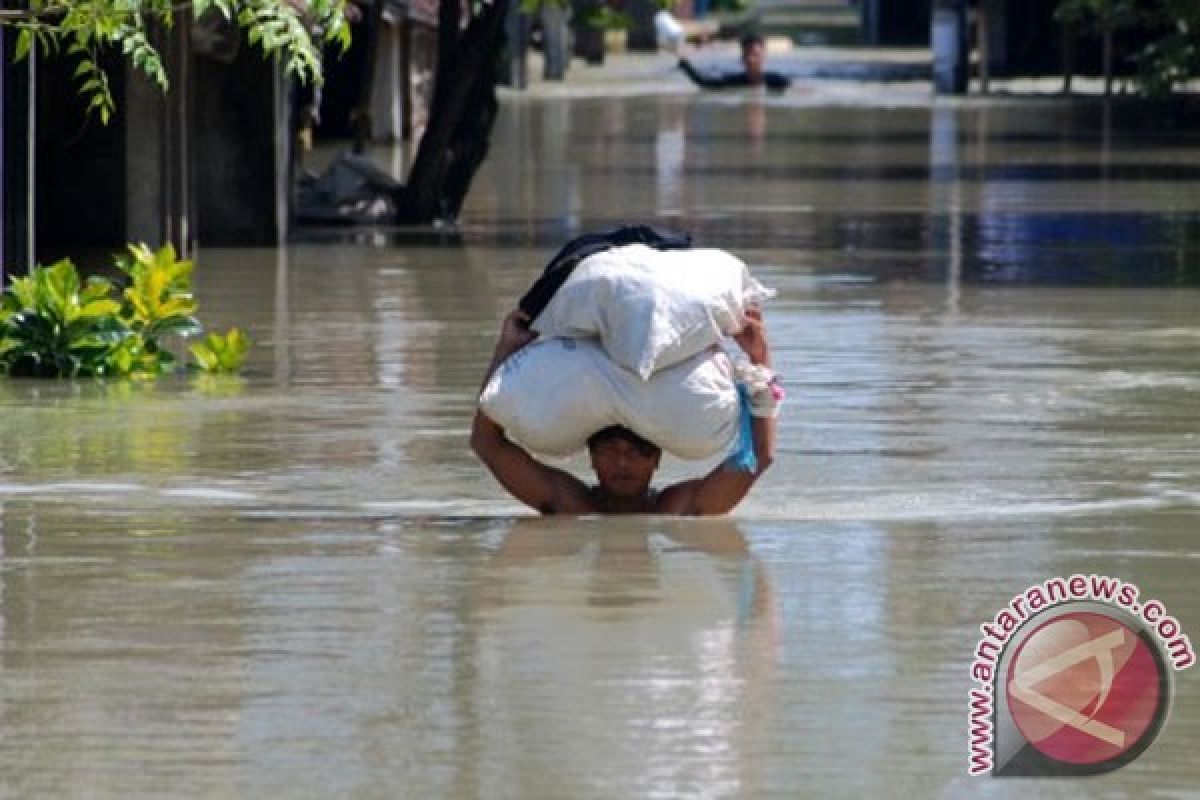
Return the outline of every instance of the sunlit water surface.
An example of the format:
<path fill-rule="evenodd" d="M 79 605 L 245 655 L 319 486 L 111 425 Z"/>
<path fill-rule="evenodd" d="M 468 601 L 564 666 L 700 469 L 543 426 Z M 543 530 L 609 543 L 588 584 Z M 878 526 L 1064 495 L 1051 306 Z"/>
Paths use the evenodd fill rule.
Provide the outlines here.
<path fill-rule="evenodd" d="M 154 384 L 0 383 L 0 795 L 7 797 L 448 797 L 479 798 L 1196 796 L 1200 687 L 1191 671 L 1177 675 L 1174 711 L 1156 744 L 1130 767 L 1091 781 L 992 782 L 966 778 L 967 671 L 979 629 L 1016 591 L 1054 575 L 1097 572 L 1135 581 L 1199 636 L 1200 500 L 1198 229 L 1200 136 L 1106 120 L 1099 109 L 993 105 L 905 109 L 815 107 L 802 99 L 733 94 L 506 101 L 493 150 L 457 232 L 425 238 L 394 232 L 316 235 L 283 251 L 201 251 L 197 285 L 209 327 L 245 326 L 257 342 L 244 379 L 175 378 Z M 500 319 L 566 237 L 625 221 L 652 221 L 735 251 L 780 295 L 767 309 L 774 359 L 789 388 L 776 464 L 732 518 L 705 522 L 658 519 L 534 519 L 507 498 L 465 447 L 474 398 Z M 663 483 L 707 467 L 668 462 Z"/>

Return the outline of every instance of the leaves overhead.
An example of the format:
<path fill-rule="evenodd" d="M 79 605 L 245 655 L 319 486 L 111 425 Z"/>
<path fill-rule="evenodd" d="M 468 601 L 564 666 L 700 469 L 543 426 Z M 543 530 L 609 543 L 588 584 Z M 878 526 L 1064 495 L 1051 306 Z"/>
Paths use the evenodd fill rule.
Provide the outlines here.
<path fill-rule="evenodd" d="M 0 23 L 18 28 L 13 58 L 20 62 L 36 52 L 46 55 L 64 54 L 78 63 L 73 76 L 89 113 L 106 125 L 116 111 L 107 75 L 99 65 L 102 53 L 117 52 L 165 93 L 171 84 L 161 56 L 148 35 L 153 26 L 171 27 L 177 14 L 190 14 L 193 19 L 215 12 L 245 31 L 250 42 L 258 46 L 265 55 L 279 58 L 286 72 L 305 82 L 322 82 L 320 52 L 323 42 L 338 43 L 344 52 L 350 45 L 350 29 L 344 14 L 345 0 L 198 0 L 177 3 L 165 0 L 31 0 L 28 8 L 20 12 L 6 11 L 0 18 Z"/>

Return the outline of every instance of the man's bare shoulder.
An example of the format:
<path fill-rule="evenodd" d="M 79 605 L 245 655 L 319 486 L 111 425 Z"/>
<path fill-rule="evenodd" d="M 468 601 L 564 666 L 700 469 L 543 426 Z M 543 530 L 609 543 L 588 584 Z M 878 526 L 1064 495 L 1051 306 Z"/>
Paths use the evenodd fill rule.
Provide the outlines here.
<path fill-rule="evenodd" d="M 655 512 L 660 514 L 685 516 L 694 514 L 694 499 L 696 489 L 700 482 L 699 480 L 689 480 L 665 488 L 659 492 L 654 504 Z"/>
<path fill-rule="evenodd" d="M 549 467 L 553 484 L 553 501 L 548 507 L 537 509 L 544 514 L 583 514 L 594 513 L 599 510 L 591 489 L 582 481 L 567 471 Z"/>

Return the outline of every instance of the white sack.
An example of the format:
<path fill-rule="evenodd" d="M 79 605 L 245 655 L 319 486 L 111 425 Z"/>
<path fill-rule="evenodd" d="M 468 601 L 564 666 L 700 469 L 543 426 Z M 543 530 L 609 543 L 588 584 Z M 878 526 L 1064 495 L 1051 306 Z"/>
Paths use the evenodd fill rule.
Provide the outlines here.
<path fill-rule="evenodd" d="M 677 364 L 717 344 L 724 336 L 738 333 L 746 324 L 745 311 L 775 294 L 751 277 L 744 263 L 724 250 L 702 249 L 660 251 L 638 244 L 614 248 L 588 257 L 580 263 L 533 322 L 532 328 L 544 336 L 573 337 L 598 336 L 605 351 L 619 364 L 647 379 L 656 371 Z"/>
<path fill-rule="evenodd" d="M 610 425 L 621 424 L 679 458 L 697 460 L 727 453 L 735 443 L 738 427 L 738 400 L 732 363 L 724 351 L 708 350 L 644 380 L 610 360 L 595 340 L 551 339 L 537 341 L 514 354 L 497 370 L 479 397 L 482 410 L 506 431 L 509 437 L 529 450 L 552 456 L 565 456 L 585 448 L 588 436 Z"/>

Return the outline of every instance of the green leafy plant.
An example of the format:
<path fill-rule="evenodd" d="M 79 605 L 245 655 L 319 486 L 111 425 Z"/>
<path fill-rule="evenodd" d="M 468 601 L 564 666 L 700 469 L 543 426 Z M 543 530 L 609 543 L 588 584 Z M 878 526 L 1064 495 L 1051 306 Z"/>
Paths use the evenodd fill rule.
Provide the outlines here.
<path fill-rule="evenodd" d="M 91 277 L 83 284 L 74 265 L 66 259 L 45 267 L 36 267 L 29 276 L 14 279 L 0 300 L 0 372 L 15 376 L 64 377 L 95 376 L 125 376 L 148 377 L 174 371 L 179 359 L 165 344 L 167 337 L 186 338 L 202 332 L 191 282 L 193 262 L 179 259 L 170 244 L 154 251 L 142 244 L 129 246 L 127 255 L 116 261 L 128 284 L 121 288 L 103 277 Z M 226 373 L 238 370 L 250 347 L 250 340 L 236 328 L 225 335 L 211 335 L 203 347 L 193 351 L 199 369 Z"/>
<path fill-rule="evenodd" d="M 308 0 L 304 4 L 287 0 L 125 0 L 30 0 L 27 9 L 0 10 L 0 25 L 14 26 L 19 31 L 13 57 L 19 62 L 35 51 L 53 55 L 64 51 L 78 62 L 74 75 L 89 112 L 106 125 L 116 111 L 107 75 L 99 65 L 102 52 L 117 51 L 163 91 L 169 88 L 169 79 L 161 57 L 148 35 L 153 26 L 172 27 L 177 13 L 189 11 L 197 19 L 207 14 L 218 14 L 245 30 L 251 43 L 257 45 L 267 55 L 280 57 L 287 73 L 303 81 L 322 82 L 320 47 L 325 42 L 338 42 L 344 52 L 350 45 L 350 29 L 344 14 L 345 0 Z"/>
<path fill-rule="evenodd" d="M 213 373 L 235 373 L 240 369 L 251 344 L 250 339 L 237 328 L 232 328 L 226 334 L 210 333 L 201 341 L 190 345 L 190 350 L 202 370 Z"/>
<path fill-rule="evenodd" d="M 75 265 L 65 259 L 49 266 L 36 268 L 28 277 L 15 278 L 0 303 L 0 368 L 10 375 L 53 376 L 103 375 L 111 371 L 113 355 L 132 334 L 119 318 L 120 305 L 111 297 L 113 285 L 103 278 L 92 277 L 82 286 Z"/>
<path fill-rule="evenodd" d="M 136 335 L 122 344 L 116 356 L 122 372 L 156 373 L 173 371 L 176 363 L 174 353 L 162 347 L 161 340 L 168 335 L 186 337 L 201 333 L 202 327 L 194 315 L 197 310 L 191 287 L 192 261 L 179 261 L 174 248 L 169 243 L 157 251 L 151 251 L 145 244 L 129 245 L 129 255 L 116 263 L 128 277 L 131 284 L 124 290 L 121 317 Z"/>

